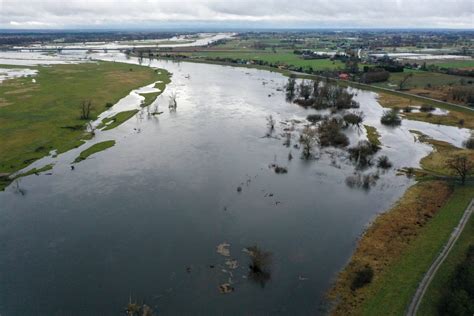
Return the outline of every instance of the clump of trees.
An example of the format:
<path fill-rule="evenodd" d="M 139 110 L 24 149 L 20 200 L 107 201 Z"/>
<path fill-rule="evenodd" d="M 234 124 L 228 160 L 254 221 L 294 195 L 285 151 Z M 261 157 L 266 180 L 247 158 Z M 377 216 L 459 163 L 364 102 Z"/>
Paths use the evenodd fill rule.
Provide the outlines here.
<path fill-rule="evenodd" d="M 305 107 L 311 107 L 319 110 L 324 109 L 331 109 L 335 111 L 339 110 L 355 108 L 359 108 L 359 103 L 354 100 L 354 94 L 349 93 L 347 89 L 337 85 L 326 82 L 323 84 L 318 80 L 304 80 L 299 84 L 296 90 L 296 83 L 294 78 L 289 78 L 288 83 L 286 86 L 286 95 L 288 100 L 294 100 L 295 103 Z"/>
<path fill-rule="evenodd" d="M 448 159 L 446 163 L 448 168 L 450 168 L 454 173 L 458 175 L 462 183 L 464 186 L 467 176 L 473 173 L 474 167 L 474 163 L 468 156 L 464 155 L 458 155 L 450 159 Z"/>
<path fill-rule="evenodd" d="M 392 126 L 396 126 L 401 125 L 401 119 L 399 115 L 399 110 L 396 108 L 394 108 L 388 111 L 385 111 L 381 118 L 381 123 L 385 125 Z"/>
<path fill-rule="evenodd" d="M 331 118 L 322 121 L 318 127 L 319 142 L 321 146 L 325 147 L 329 146 L 340 147 L 345 147 L 349 145 L 349 139 L 342 131 L 343 124 L 342 120 L 335 118 Z"/>

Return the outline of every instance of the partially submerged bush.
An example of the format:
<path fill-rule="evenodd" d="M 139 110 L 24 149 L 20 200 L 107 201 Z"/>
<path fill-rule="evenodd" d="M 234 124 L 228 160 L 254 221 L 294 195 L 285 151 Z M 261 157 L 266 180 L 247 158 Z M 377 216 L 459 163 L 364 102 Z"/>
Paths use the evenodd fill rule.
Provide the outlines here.
<path fill-rule="evenodd" d="M 413 110 L 413 108 L 409 106 L 408 106 L 404 108 L 403 107 L 403 112 L 406 113 L 411 113 Z"/>
<path fill-rule="evenodd" d="M 472 136 L 467 140 L 462 144 L 468 149 L 474 149 L 474 136 Z"/>
<path fill-rule="evenodd" d="M 420 108 L 419 110 L 422 112 L 431 112 L 435 110 L 435 107 L 434 107 L 430 105 L 423 104 Z"/>
<path fill-rule="evenodd" d="M 312 123 L 316 123 L 322 120 L 322 115 L 318 114 L 311 114 L 307 116 L 307 120 Z"/>
<path fill-rule="evenodd" d="M 274 173 L 281 174 L 286 174 L 288 171 L 286 167 L 283 167 L 276 164 L 271 164 L 270 167 L 271 168 L 276 172 Z"/>
<path fill-rule="evenodd" d="M 364 115 L 363 112 L 357 112 L 353 113 L 348 113 L 343 116 L 343 118 L 344 120 L 347 125 L 360 126 L 364 119 Z"/>
<path fill-rule="evenodd" d="M 351 161 L 355 161 L 358 167 L 364 167 L 372 165 L 372 157 L 379 149 L 379 147 L 365 140 L 362 140 L 355 146 L 348 149 Z"/>
<path fill-rule="evenodd" d="M 384 169 L 388 169 L 392 167 L 392 164 L 389 159 L 386 155 L 382 155 L 384 156 L 380 156 L 377 161 L 377 167 Z"/>
<path fill-rule="evenodd" d="M 356 274 L 351 284 L 351 289 L 354 291 L 368 284 L 372 281 L 374 273 L 372 268 L 368 265 L 366 265 L 366 266 L 356 272 Z"/>
<path fill-rule="evenodd" d="M 401 119 L 398 113 L 398 109 L 395 108 L 388 111 L 385 111 L 382 117 L 381 118 L 381 123 L 385 125 L 393 126 L 397 126 L 401 124 Z"/>

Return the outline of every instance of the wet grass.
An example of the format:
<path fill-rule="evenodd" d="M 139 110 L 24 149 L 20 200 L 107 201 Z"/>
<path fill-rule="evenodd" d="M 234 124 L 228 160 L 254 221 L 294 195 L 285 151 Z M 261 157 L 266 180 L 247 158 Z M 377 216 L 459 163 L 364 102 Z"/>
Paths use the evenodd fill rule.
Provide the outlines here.
<path fill-rule="evenodd" d="M 120 125 L 131 118 L 132 117 L 137 113 L 140 111 L 135 109 L 135 110 L 126 111 L 118 113 L 115 116 L 108 118 L 103 119 L 101 123 L 98 127 L 98 129 L 104 128 L 102 130 L 107 131 L 105 130 L 110 130 Z"/>
<path fill-rule="evenodd" d="M 474 245 L 474 216 L 471 217 L 459 238 L 450 253 L 437 272 L 426 292 L 420 305 L 417 315 L 424 316 L 435 316 L 439 315 L 438 308 L 444 293 L 449 287 L 451 279 L 454 275 L 457 267 L 464 259 L 470 245 Z M 474 193 L 471 192 L 471 199 L 474 195 Z M 461 194 L 459 198 L 462 198 Z"/>
<path fill-rule="evenodd" d="M 380 135 L 375 127 L 367 125 L 364 125 L 365 129 L 366 129 L 368 141 L 373 145 L 379 147 L 383 144 L 381 142 L 380 139 L 381 135 Z"/>
<path fill-rule="evenodd" d="M 33 83 L 30 78 L 18 78 L 4 81 L 0 87 L 0 94 L 7 105 L 0 107 L 0 142 L 2 146 L 0 153 L 0 173 L 12 173 L 24 168 L 32 162 L 49 154 L 51 150 L 56 149 L 60 153 L 79 146 L 83 143 L 83 139 L 88 136 L 85 132 L 85 121 L 80 119 L 80 105 L 83 100 L 92 100 L 93 107 L 90 118 L 94 119 L 106 108 L 106 103 L 114 103 L 125 96 L 132 90 L 158 80 L 167 82 L 168 78 L 167 72 L 155 70 L 148 67 L 109 62 L 59 65 L 44 67 L 34 67 L 39 70 L 35 78 L 37 82 Z"/>
<path fill-rule="evenodd" d="M 102 151 L 112 147 L 117 143 L 113 140 L 109 140 L 109 141 L 100 142 L 93 145 L 87 149 L 81 152 L 78 157 L 74 160 L 74 164 L 82 161 L 86 159 L 90 156 L 94 154 Z"/>

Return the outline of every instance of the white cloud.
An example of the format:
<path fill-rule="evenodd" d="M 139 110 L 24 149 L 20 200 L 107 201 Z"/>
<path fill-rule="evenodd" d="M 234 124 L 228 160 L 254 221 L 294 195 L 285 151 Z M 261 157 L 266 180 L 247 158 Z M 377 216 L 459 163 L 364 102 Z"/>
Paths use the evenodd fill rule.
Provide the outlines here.
<path fill-rule="evenodd" d="M 0 27 L 29 27 L 33 28 L 50 27 L 107 27 L 111 26 L 134 27 L 148 27 L 159 26 L 169 23 L 176 25 L 183 23 L 212 23 L 224 26 L 228 25 L 288 27 L 441 27 L 474 28 L 474 2 L 470 0 L 451 0 L 447 1 L 427 0 L 303 0 L 296 1 L 280 0 L 185 0 L 178 1 L 164 0 L 73 0 L 66 1 L 55 0 L 0 0 Z"/>

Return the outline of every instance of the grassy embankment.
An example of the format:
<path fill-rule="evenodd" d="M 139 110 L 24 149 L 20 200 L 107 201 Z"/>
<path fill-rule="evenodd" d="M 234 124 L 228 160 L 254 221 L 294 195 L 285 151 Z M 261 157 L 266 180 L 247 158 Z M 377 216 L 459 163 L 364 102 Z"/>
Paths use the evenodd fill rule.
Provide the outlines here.
<path fill-rule="evenodd" d="M 474 196 L 474 183 L 462 186 L 444 180 L 428 180 L 419 182 L 410 188 L 392 209 L 376 218 L 374 222 L 363 235 L 348 265 L 339 275 L 334 286 L 328 296 L 335 301 L 333 315 L 402 315 L 410 301 L 419 282 L 459 221 L 466 207 Z M 429 139 L 419 135 L 419 139 L 433 145 L 436 149 L 420 162 L 424 171 L 443 176 L 451 176 L 452 172 L 445 167 L 446 160 L 453 155 L 467 154 L 474 158 L 474 151 L 457 148 L 447 143 Z M 373 279 L 366 285 L 356 289 L 351 288 L 356 277 L 367 265 L 373 270 Z"/>
<path fill-rule="evenodd" d="M 93 145 L 80 153 L 78 157 L 74 160 L 74 163 L 77 163 L 86 159 L 90 156 L 98 152 L 105 150 L 114 146 L 116 141 L 112 140 L 108 140 L 110 141 L 104 141 Z"/>
<path fill-rule="evenodd" d="M 36 67 L 38 74 L 34 77 L 37 83 L 33 83 L 31 78 L 19 78 L 4 81 L 0 86 L 0 142 L 2 146 L 0 153 L 0 174 L 11 174 L 27 166 L 32 162 L 49 154 L 51 150 L 55 149 L 60 153 L 79 146 L 90 136 L 85 131 L 86 120 L 80 120 L 81 104 L 84 100 L 91 100 L 93 106 L 90 117 L 91 121 L 106 109 L 106 103 L 114 103 L 125 96 L 132 90 L 159 80 L 164 82 L 168 81 L 168 73 L 162 71 L 158 72 L 148 67 L 109 62 L 99 62 L 68 65 L 58 65 L 47 67 Z M 0 190 L 11 181 L 3 179 L 0 186 Z"/>

